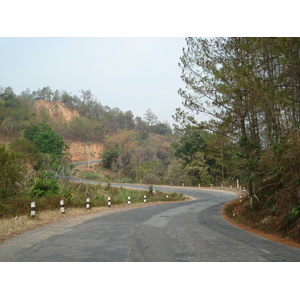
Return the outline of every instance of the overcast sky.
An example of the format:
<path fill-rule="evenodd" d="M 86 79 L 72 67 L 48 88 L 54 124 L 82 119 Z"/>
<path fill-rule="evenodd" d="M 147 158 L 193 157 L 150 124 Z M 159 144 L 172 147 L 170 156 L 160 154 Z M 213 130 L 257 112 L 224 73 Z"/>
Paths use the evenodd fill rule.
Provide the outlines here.
<path fill-rule="evenodd" d="M 32 91 L 48 86 L 53 90 L 64 90 L 75 95 L 79 95 L 79 89 L 90 89 L 93 94 L 102 105 L 107 105 L 112 108 L 117 107 L 124 111 L 131 110 L 135 116 L 143 117 L 148 107 L 156 114 L 161 121 L 173 122 L 172 115 L 177 107 L 181 106 L 182 99 L 177 93 L 179 88 L 184 86 L 180 77 L 181 71 L 178 65 L 185 42 L 185 38 L 130 38 L 111 38 L 105 37 L 93 38 L 85 37 L 81 38 L 21 37 L 1 37 L 0 42 L 0 63 L 1 67 L 0 78 L 0 86 L 6 87 L 11 86 L 17 95 L 28 88 Z"/>

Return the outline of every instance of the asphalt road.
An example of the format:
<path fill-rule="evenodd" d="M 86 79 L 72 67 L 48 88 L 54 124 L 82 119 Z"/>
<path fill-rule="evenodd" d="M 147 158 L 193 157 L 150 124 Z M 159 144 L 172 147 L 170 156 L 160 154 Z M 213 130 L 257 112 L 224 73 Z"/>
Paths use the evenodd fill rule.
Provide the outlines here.
<path fill-rule="evenodd" d="M 116 212 L 107 215 L 95 214 L 92 218 L 80 217 L 70 219 L 36 228 L 7 241 L 0 246 L 0 261 L 45 262 L 184 262 L 276 262 L 291 262 L 300 261 L 300 250 L 267 240 L 261 237 L 242 230 L 230 224 L 221 217 L 220 210 L 225 203 L 235 198 L 235 194 L 193 188 L 155 187 L 162 191 L 183 193 L 197 199 L 191 201 L 153 205 Z"/>

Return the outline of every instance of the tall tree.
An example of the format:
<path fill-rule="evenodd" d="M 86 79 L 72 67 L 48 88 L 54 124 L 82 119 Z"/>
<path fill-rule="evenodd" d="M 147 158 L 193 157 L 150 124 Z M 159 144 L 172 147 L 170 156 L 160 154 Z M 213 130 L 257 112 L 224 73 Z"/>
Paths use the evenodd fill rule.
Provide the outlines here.
<path fill-rule="evenodd" d="M 149 127 L 155 125 L 157 122 L 157 116 L 153 113 L 151 109 L 147 109 L 146 114 L 145 112 L 144 120 L 147 122 L 148 126 Z"/>
<path fill-rule="evenodd" d="M 248 176 L 250 194 L 252 194 L 252 178 L 269 172 L 269 170 L 261 170 L 257 165 L 266 149 L 270 149 L 275 145 L 282 142 L 285 137 L 299 131 L 299 89 L 300 59 L 299 51 L 300 38 L 213 38 L 209 39 L 195 38 L 186 38 L 187 48 L 183 50 L 180 66 L 182 70 L 182 78 L 186 85 L 186 90 L 182 89 L 178 92 L 184 100 L 183 104 L 193 113 L 177 110 L 177 119 L 202 126 L 221 136 L 226 136 L 234 141 L 235 149 L 235 154 L 238 159 L 239 165 L 238 172 L 244 176 Z M 199 112 L 205 112 L 212 117 L 210 121 L 199 124 L 194 116 Z M 260 177 L 259 185 L 263 184 Z"/>

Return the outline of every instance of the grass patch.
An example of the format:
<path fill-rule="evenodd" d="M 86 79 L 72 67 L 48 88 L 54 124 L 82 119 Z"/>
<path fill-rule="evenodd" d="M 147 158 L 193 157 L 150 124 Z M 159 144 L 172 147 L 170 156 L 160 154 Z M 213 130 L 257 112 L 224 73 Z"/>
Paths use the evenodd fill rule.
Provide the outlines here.
<path fill-rule="evenodd" d="M 29 194 L 16 197 L 12 197 L 8 199 L 0 201 L 0 218 L 12 218 L 23 215 L 30 216 L 30 206 L 31 202 L 36 202 L 36 208 L 37 212 L 40 212 L 48 210 L 60 210 L 60 200 L 64 200 L 65 209 L 74 208 L 85 208 L 88 197 L 90 200 L 91 207 L 103 207 L 108 205 L 108 197 L 110 197 L 112 205 L 128 204 L 128 197 L 130 197 L 130 203 L 143 203 L 145 195 L 148 202 L 181 201 L 186 199 L 184 195 L 174 193 L 169 195 L 158 191 L 154 194 L 150 191 L 136 190 L 128 190 L 130 189 L 112 187 L 82 183 L 68 182 L 60 182 L 59 187 L 59 193 L 54 196 L 47 195 L 40 197 L 33 197 Z"/>
<path fill-rule="evenodd" d="M 166 194 L 158 191 L 154 194 L 149 193 L 149 191 L 137 190 L 132 190 L 121 188 L 110 187 L 98 185 L 92 185 L 72 182 L 66 183 L 60 183 L 61 194 L 54 197 L 42 197 L 35 199 L 37 212 L 35 217 L 30 217 L 30 203 L 34 200 L 28 196 L 10 199 L 5 204 L 1 202 L 1 209 L 5 206 L 7 210 L 1 211 L 2 215 L 0 219 L 0 242 L 20 232 L 31 229 L 37 226 L 61 220 L 68 217 L 92 213 L 100 211 L 111 211 L 117 209 L 127 209 L 131 207 L 141 207 L 145 205 L 150 205 L 154 202 L 181 201 L 186 199 L 185 195 L 175 193 L 171 194 Z M 62 198 L 65 203 L 65 214 L 61 214 L 60 209 L 60 201 Z M 90 211 L 86 209 L 86 200 L 87 196 L 90 198 L 91 207 Z M 108 208 L 108 197 L 111 197 L 111 202 L 112 208 Z M 129 195 L 130 197 L 131 205 L 127 205 Z M 144 203 L 144 195 L 146 195 L 147 203 Z"/>
<path fill-rule="evenodd" d="M 86 172 L 79 174 L 82 176 L 79 176 L 83 179 L 90 180 L 95 180 L 97 181 L 101 179 L 99 174 L 92 172 Z"/>

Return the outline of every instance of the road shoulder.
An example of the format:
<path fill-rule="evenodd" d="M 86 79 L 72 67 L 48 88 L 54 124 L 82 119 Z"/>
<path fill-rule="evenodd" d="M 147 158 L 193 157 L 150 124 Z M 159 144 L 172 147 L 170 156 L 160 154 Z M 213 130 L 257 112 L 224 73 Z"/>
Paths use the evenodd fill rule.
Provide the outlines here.
<path fill-rule="evenodd" d="M 300 249 L 300 244 L 294 241 L 287 238 L 283 238 L 277 235 L 271 234 L 266 233 L 260 230 L 249 227 L 243 224 L 239 223 L 228 217 L 225 211 L 226 206 L 234 203 L 239 199 L 235 199 L 227 203 L 222 207 L 221 214 L 224 220 L 225 220 L 235 226 L 240 228 L 244 230 L 260 236 L 266 239 L 292 247 L 299 249 Z"/>

